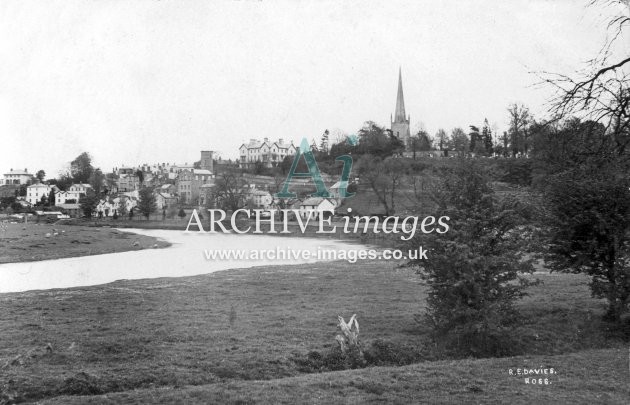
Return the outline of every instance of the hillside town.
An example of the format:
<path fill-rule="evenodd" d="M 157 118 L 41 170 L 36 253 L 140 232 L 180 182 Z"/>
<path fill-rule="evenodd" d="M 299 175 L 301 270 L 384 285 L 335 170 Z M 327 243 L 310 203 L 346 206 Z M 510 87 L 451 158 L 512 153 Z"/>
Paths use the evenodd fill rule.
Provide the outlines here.
<path fill-rule="evenodd" d="M 526 106 L 514 104 L 509 107 L 510 129 L 501 135 L 484 120 L 483 126 L 471 125 L 468 134 L 462 128 L 454 128 L 449 134 L 441 128 L 433 137 L 421 127 L 415 134 L 411 134 L 411 117 L 406 113 L 401 69 L 399 69 L 395 109 L 388 129 L 367 120 L 357 135 L 335 134 L 335 140 L 327 129 L 317 139 L 313 137 L 308 147 L 317 159 L 325 185 L 330 192 L 328 197 L 312 197 L 312 178 L 292 178 L 291 187 L 299 191 L 295 199 L 278 199 L 273 196 L 280 190 L 300 148 L 293 141 L 252 138 L 238 147 L 236 160 L 222 159 L 212 150 L 200 150 L 199 160 L 182 163 L 167 162 L 117 166 L 108 171 L 92 167 L 92 156 L 86 151 L 72 161 L 68 170 L 57 178 L 50 178 L 42 169 L 36 172 L 11 168 L 3 174 L 0 186 L 0 215 L 11 215 L 20 220 L 27 214 L 59 218 L 133 218 L 136 213 L 155 220 L 183 216 L 191 209 L 218 208 L 233 210 L 245 207 L 264 210 L 287 208 L 297 209 L 302 217 L 318 217 L 322 211 L 333 212 L 342 204 L 339 188 L 340 167 L 334 159 L 342 155 L 351 155 L 356 162 L 349 187 L 362 185 L 365 192 L 371 195 L 377 204 L 364 209 L 364 214 L 393 214 L 393 207 L 405 199 L 395 195 L 402 182 L 392 177 L 392 173 L 413 172 L 417 159 L 464 157 L 497 157 L 528 158 L 532 143 L 531 134 L 539 125 L 530 116 Z M 307 172 L 302 161 L 297 171 Z M 359 183 L 361 172 L 366 181 Z"/>

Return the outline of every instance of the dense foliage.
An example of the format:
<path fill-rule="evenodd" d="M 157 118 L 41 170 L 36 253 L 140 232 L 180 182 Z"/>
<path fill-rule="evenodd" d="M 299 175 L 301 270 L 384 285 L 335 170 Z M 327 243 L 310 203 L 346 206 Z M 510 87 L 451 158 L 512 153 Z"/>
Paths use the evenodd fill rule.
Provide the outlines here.
<path fill-rule="evenodd" d="M 588 274 L 591 278 L 591 289 L 594 296 L 608 299 L 607 319 L 619 323 L 627 312 L 630 301 L 630 267 L 627 262 L 630 257 L 630 182 L 628 175 L 630 168 L 630 158 L 626 150 L 630 134 L 609 132 L 603 125 L 589 121 L 583 123 L 576 119 L 570 120 L 559 127 L 547 127 L 537 135 L 536 174 L 536 185 L 542 191 L 548 214 L 545 219 L 546 239 L 546 262 L 554 270 Z"/>
<path fill-rule="evenodd" d="M 429 288 L 428 308 L 425 319 L 433 330 L 436 343 L 444 349 L 462 355 L 484 356 L 510 354 L 514 348 L 509 338 L 509 326 L 517 319 L 514 302 L 524 295 L 524 288 L 533 282 L 524 275 L 533 271 L 530 261 L 523 259 L 528 231 L 518 202 L 507 199 L 500 200 L 494 196 L 489 184 L 489 178 L 478 162 L 468 159 L 462 159 L 454 170 L 443 178 L 436 187 L 434 197 L 438 206 L 438 216 L 447 215 L 450 219 L 450 230 L 442 235 L 432 234 L 417 238 L 413 245 L 426 247 L 428 260 L 415 260 L 410 263 L 418 267 L 418 272 Z"/>

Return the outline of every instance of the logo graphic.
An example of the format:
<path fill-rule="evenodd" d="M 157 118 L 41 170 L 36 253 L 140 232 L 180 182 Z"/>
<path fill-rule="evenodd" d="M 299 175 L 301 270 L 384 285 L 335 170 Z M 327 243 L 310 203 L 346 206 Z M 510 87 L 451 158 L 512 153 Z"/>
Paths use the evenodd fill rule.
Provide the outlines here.
<path fill-rule="evenodd" d="M 293 161 L 286 180 L 285 181 L 282 190 L 274 195 L 276 198 L 294 198 L 298 196 L 294 193 L 288 191 L 292 178 L 312 178 L 317 190 L 316 192 L 311 194 L 312 197 L 332 197 L 332 195 L 327 189 L 323 180 L 314 155 L 310 148 L 307 139 L 303 138 Z M 352 157 L 348 155 L 341 155 L 334 160 L 343 162 L 343 168 L 339 184 L 339 198 L 345 198 L 352 197 L 356 193 L 348 193 L 347 188 L 349 184 L 348 181 L 352 166 Z M 296 171 L 299 161 L 303 155 L 309 171 L 305 173 Z M 350 143 L 350 136 L 348 140 Z"/>
<path fill-rule="evenodd" d="M 348 135 L 346 139 L 349 145 L 354 146 L 356 146 L 358 143 L 358 139 L 357 135 Z"/>

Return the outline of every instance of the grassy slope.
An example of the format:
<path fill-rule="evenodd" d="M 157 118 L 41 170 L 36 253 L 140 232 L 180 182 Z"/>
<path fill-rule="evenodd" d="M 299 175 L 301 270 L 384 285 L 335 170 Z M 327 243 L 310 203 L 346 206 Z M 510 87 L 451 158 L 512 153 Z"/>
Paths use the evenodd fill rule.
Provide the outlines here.
<path fill-rule="evenodd" d="M 366 342 L 379 338 L 401 343 L 417 342 L 428 361 L 432 353 L 412 315 L 422 311 L 424 288 L 410 269 L 400 269 L 390 262 L 362 262 L 352 265 L 337 261 L 333 263 L 235 270 L 194 277 L 123 281 L 101 286 L 0 295 L 0 368 L 3 378 L 0 393 L 21 400 L 36 400 L 68 394 L 99 394 L 149 388 L 137 398 L 149 403 L 171 392 L 160 388 L 212 384 L 220 384 L 198 389 L 210 398 L 233 387 L 244 396 L 257 395 L 245 388 L 292 384 L 296 393 L 306 385 L 330 395 L 346 395 L 342 389 L 327 383 L 341 377 L 313 375 L 270 383 L 238 382 L 245 380 L 273 380 L 301 375 L 299 368 L 292 360 L 294 354 L 331 347 L 336 330 L 336 316 L 357 313 L 360 321 L 362 338 Z M 524 306 L 528 319 L 514 331 L 521 344 L 531 355 L 565 353 L 581 349 L 621 346 L 615 339 L 608 339 L 598 323 L 603 307 L 602 301 L 590 298 L 585 278 L 572 275 L 543 275 L 546 284 L 534 288 Z M 412 376 L 400 396 L 404 403 L 407 395 L 421 395 L 425 385 L 420 383 L 425 367 L 435 367 L 425 363 L 410 368 L 384 370 L 389 375 L 410 372 Z M 443 375 L 432 375 L 425 384 L 440 386 L 457 380 L 458 361 L 453 363 L 443 370 Z M 390 383 L 380 379 L 380 372 L 375 369 L 338 374 L 366 380 L 366 388 L 375 384 L 368 378 L 377 378 L 383 386 L 383 395 L 399 395 L 386 393 Z M 477 384 L 486 392 L 501 391 L 494 379 L 502 376 L 504 366 L 489 366 L 492 377 Z M 602 377 L 596 392 L 616 390 L 623 382 Z M 597 367 L 609 367 L 608 353 L 587 361 Z M 514 388 L 508 398 L 518 400 L 520 388 Z M 485 360 L 481 364 L 504 364 L 505 360 Z M 230 326 L 230 313 L 233 306 L 236 319 Z M 53 351 L 45 349 L 49 342 Z"/>
<path fill-rule="evenodd" d="M 92 397 L 59 397 L 43 403 L 58 404 L 86 403 L 97 404 L 142 403 L 210 403 L 233 404 L 263 403 L 272 404 L 316 403 L 397 403 L 401 404 L 418 403 L 452 404 L 465 403 L 501 404 L 562 403 L 589 404 L 597 403 L 626 404 L 629 397 L 627 349 L 606 349 L 564 355 L 472 360 L 427 362 L 404 367 L 381 367 L 310 375 L 267 381 L 227 382 L 195 387 L 138 390 Z M 508 369 L 539 366 L 555 367 L 557 374 L 549 376 L 550 385 L 526 385 L 524 377 L 509 376 Z"/>
<path fill-rule="evenodd" d="M 2 224 L 0 231 L 0 263 L 21 262 L 100 254 L 136 250 L 151 248 L 156 244 L 160 247 L 165 247 L 170 244 L 152 237 L 127 233 L 108 228 L 96 228 L 84 226 L 75 226 L 28 223 L 30 224 Z M 56 230 L 58 236 L 53 235 Z M 45 236 L 50 233 L 50 237 Z M 134 242 L 139 242 L 135 246 Z"/>

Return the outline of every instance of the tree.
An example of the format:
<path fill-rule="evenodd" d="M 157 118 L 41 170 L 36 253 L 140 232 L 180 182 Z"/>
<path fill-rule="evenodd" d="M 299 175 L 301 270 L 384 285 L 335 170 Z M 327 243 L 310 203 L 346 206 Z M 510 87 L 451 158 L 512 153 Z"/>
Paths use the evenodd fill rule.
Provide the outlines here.
<path fill-rule="evenodd" d="M 280 170 L 283 175 L 287 175 L 291 167 L 294 157 L 295 156 L 286 156 L 282 161 L 279 166 Z"/>
<path fill-rule="evenodd" d="M 255 175 L 262 175 L 266 172 L 267 168 L 264 162 L 263 162 L 259 160 L 255 162 L 254 163 L 252 170 L 252 173 Z"/>
<path fill-rule="evenodd" d="M 429 151 L 433 149 L 432 145 L 433 141 L 427 132 L 423 130 L 422 130 L 417 133 L 418 145 L 418 149 L 421 151 Z"/>
<path fill-rule="evenodd" d="M 630 76 L 628 68 L 630 64 L 630 56 L 625 42 L 630 24 L 630 0 L 592 0 L 589 5 L 606 7 L 616 10 L 605 26 L 609 33 L 600 53 L 590 61 L 586 67 L 574 77 L 565 75 L 546 72 L 540 74 L 543 82 L 551 85 L 556 91 L 555 97 L 552 101 L 550 112 L 558 119 L 562 119 L 578 113 L 585 118 L 604 123 L 615 135 L 630 131 Z M 625 148 L 630 139 L 625 138 L 615 141 Z M 620 42 L 620 46 L 615 46 Z"/>
<path fill-rule="evenodd" d="M 326 129 L 323 134 L 321 140 L 320 146 L 319 149 L 322 153 L 328 154 L 329 148 L 329 133 L 328 129 Z"/>
<path fill-rule="evenodd" d="M 471 125 L 469 134 L 470 142 L 470 152 L 474 153 L 481 154 L 485 151 L 483 144 L 481 140 L 481 135 L 478 127 Z"/>
<path fill-rule="evenodd" d="M 234 211 L 244 207 L 245 203 L 245 199 L 243 195 L 243 189 L 246 183 L 241 174 L 234 172 L 227 172 L 215 180 L 216 187 L 215 185 L 217 205 L 222 209 Z"/>
<path fill-rule="evenodd" d="M 11 204 L 9 208 L 10 209 L 14 212 L 12 213 L 18 213 L 22 212 L 23 207 L 22 206 L 19 202 L 16 201 L 12 203 Z"/>
<path fill-rule="evenodd" d="M 105 190 L 106 192 L 105 185 L 105 176 L 102 172 L 100 168 L 96 168 L 98 169 L 93 170 L 89 177 L 88 182 L 92 187 L 97 197 L 101 197 Z"/>
<path fill-rule="evenodd" d="M 46 174 L 44 170 L 40 170 L 36 172 L 36 177 L 39 182 L 42 182 L 46 176 Z"/>
<path fill-rule="evenodd" d="M 73 183 L 73 179 L 69 173 L 67 172 L 60 172 L 58 178 L 49 180 L 48 183 L 51 185 L 56 185 L 60 190 L 64 191 L 68 189 Z"/>
<path fill-rule="evenodd" d="M 547 210 L 545 242 L 545 261 L 553 270 L 588 274 L 591 278 L 590 288 L 594 296 L 608 299 L 608 308 L 605 318 L 616 323 L 620 322 L 630 303 L 630 183 L 627 174 L 630 170 L 630 159 L 623 144 L 618 143 L 619 137 L 607 130 L 604 124 L 591 121 L 583 122 L 572 118 L 558 127 L 549 125 L 541 128 L 536 132 L 534 155 L 536 185 L 542 190 Z"/>
<path fill-rule="evenodd" d="M 124 218 L 125 215 L 127 215 L 127 209 L 125 201 L 122 197 L 119 197 L 118 209 L 117 210 L 118 214 Z"/>
<path fill-rule="evenodd" d="M 528 153 L 529 145 L 529 127 L 531 119 L 528 108 L 523 105 L 519 105 L 515 103 L 508 107 L 508 112 L 510 117 L 509 138 L 512 156 L 515 157 L 519 154 L 524 154 Z"/>
<path fill-rule="evenodd" d="M 145 187 L 139 190 L 139 201 L 137 207 L 141 214 L 148 220 L 150 215 L 151 214 L 157 211 L 156 199 L 152 189 L 148 187 Z"/>
<path fill-rule="evenodd" d="M 446 349 L 461 355 L 485 356 L 509 354 L 513 346 L 509 336 L 510 327 L 517 318 L 514 302 L 524 295 L 524 289 L 532 283 L 524 276 L 534 270 L 531 263 L 523 258 L 523 251 L 526 247 L 522 240 L 527 233 L 523 226 L 524 220 L 517 202 L 509 200 L 500 200 L 494 195 L 489 182 L 489 177 L 477 161 L 461 158 L 455 169 L 444 177 L 434 190 L 433 197 L 438 208 L 436 217 L 444 215 L 449 217 L 449 231 L 440 235 L 419 235 L 412 241 L 413 247 L 422 246 L 427 247 L 430 260 L 413 260 L 409 263 L 416 266 L 418 272 L 429 288 L 427 303 L 428 308 L 424 318 L 431 327 L 436 343 Z"/>
<path fill-rule="evenodd" d="M 619 323 L 623 314 L 627 312 L 630 301 L 630 267 L 627 262 L 630 257 L 630 241 L 628 235 L 630 228 L 630 181 L 613 165 L 594 171 L 587 167 L 578 168 L 551 177 L 546 190 L 546 199 L 550 207 L 551 217 L 549 224 L 551 235 L 546 261 L 555 270 L 588 274 L 591 278 L 590 288 L 594 296 L 608 299 L 608 310 L 604 318 Z"/>
<path fill-rule="evenodd" d="M 86 218 L 91 218 L 93 213 L 98 205 L 99 199 L 96 195 L 93 190 L 89 190 L 86 194 L 79 199 L 80 208 Z"/>
<path fill-rule="evenodd" d="M 371 121 L 367 121 L 362 128 L 358 131 L 359 141 L 357 152 L 361 154 L 368 154 L 381 157 L 387 157 L 404 151 L 405 146 L 402 141 L 392 134 L 391 132 Z"/>
<path fill-rule="evenodd" d="M 490 156 L 493 152 L 493 146 L 492 131 L 490 128 L 487 118 L 484 120 L 484 124 L 480 135 L 480 139 L 483 144 L 484 152 Z"/>
<path fill-rule="evenodd" d="M 44 193 L 41 198 L 37 205 L 39 205 L 43 207 L 46 206 L 48 206 L 48 200 L 46 195 Z"/>
<path fill-rule="evenodd" d="M 70 171 L 72 178 L 74 183 L 88 183 L 94 169 L 93 168 L 91 162 L 91 157 L 88 152 L 83 152 L 76 158 L 71 162 Z"/>
<path fill-rule="evenodd" d="M 450 140 L 445 130 L 443 129 L 439 129 L 436 133 L 434 138 L 440 151 L 445 150 L 449 150 L 451 149 Z"/>
<path fill-rule="evenodd" d="M 16 197 L 14 196 L 9 196 L 7 197 L 0 197 L 0 209 L 6 209 L 16 202 Z"/>
<path fill-rule="evenodd" d="M 396 193 L 404 180 L 405 172 L 405 167 L 403 162 L 399 159 L 390 157 L 383 159 L 369 155 L 363 155 L 358 163 L 358 172 L 362 180 L 368 184 L 384 208 L 384 214 L 388 216 L 395 213 L 396 204 L 397 198 Z"/>
<path fill-rule="evenodd" d="M 54 206 L 56 204 L 56 200 L 55 193 L 54 189 L 50 191 L 48 199 L 48 202 L 50 206 Z"/>
<path fill-rule="evenodd" d="M 459 156 L 464 156 L 468 153 L 470 144 L 469 138 L 461 128 L 454 128 L 451 133 L 451 142 L 453 146 L 453 149 L 457 152 Z"/>
<path fill-rule="evenodd" d="M 135 176 L 139 178 L 138 179 L 140 187 L 142 187 L 144 180 L 144 173 L 142 170 L 138 169 L 135 173 Z"/>
<path fill-rule="evenodd" d="M 420 141 L 417 135 L 411 135 L 409 139 L 408 146 L 412 153 L 412 157 L 415 161 L 416 160 L 416 156 L 418 151 L 419 151 L 419 147 Z"/>

